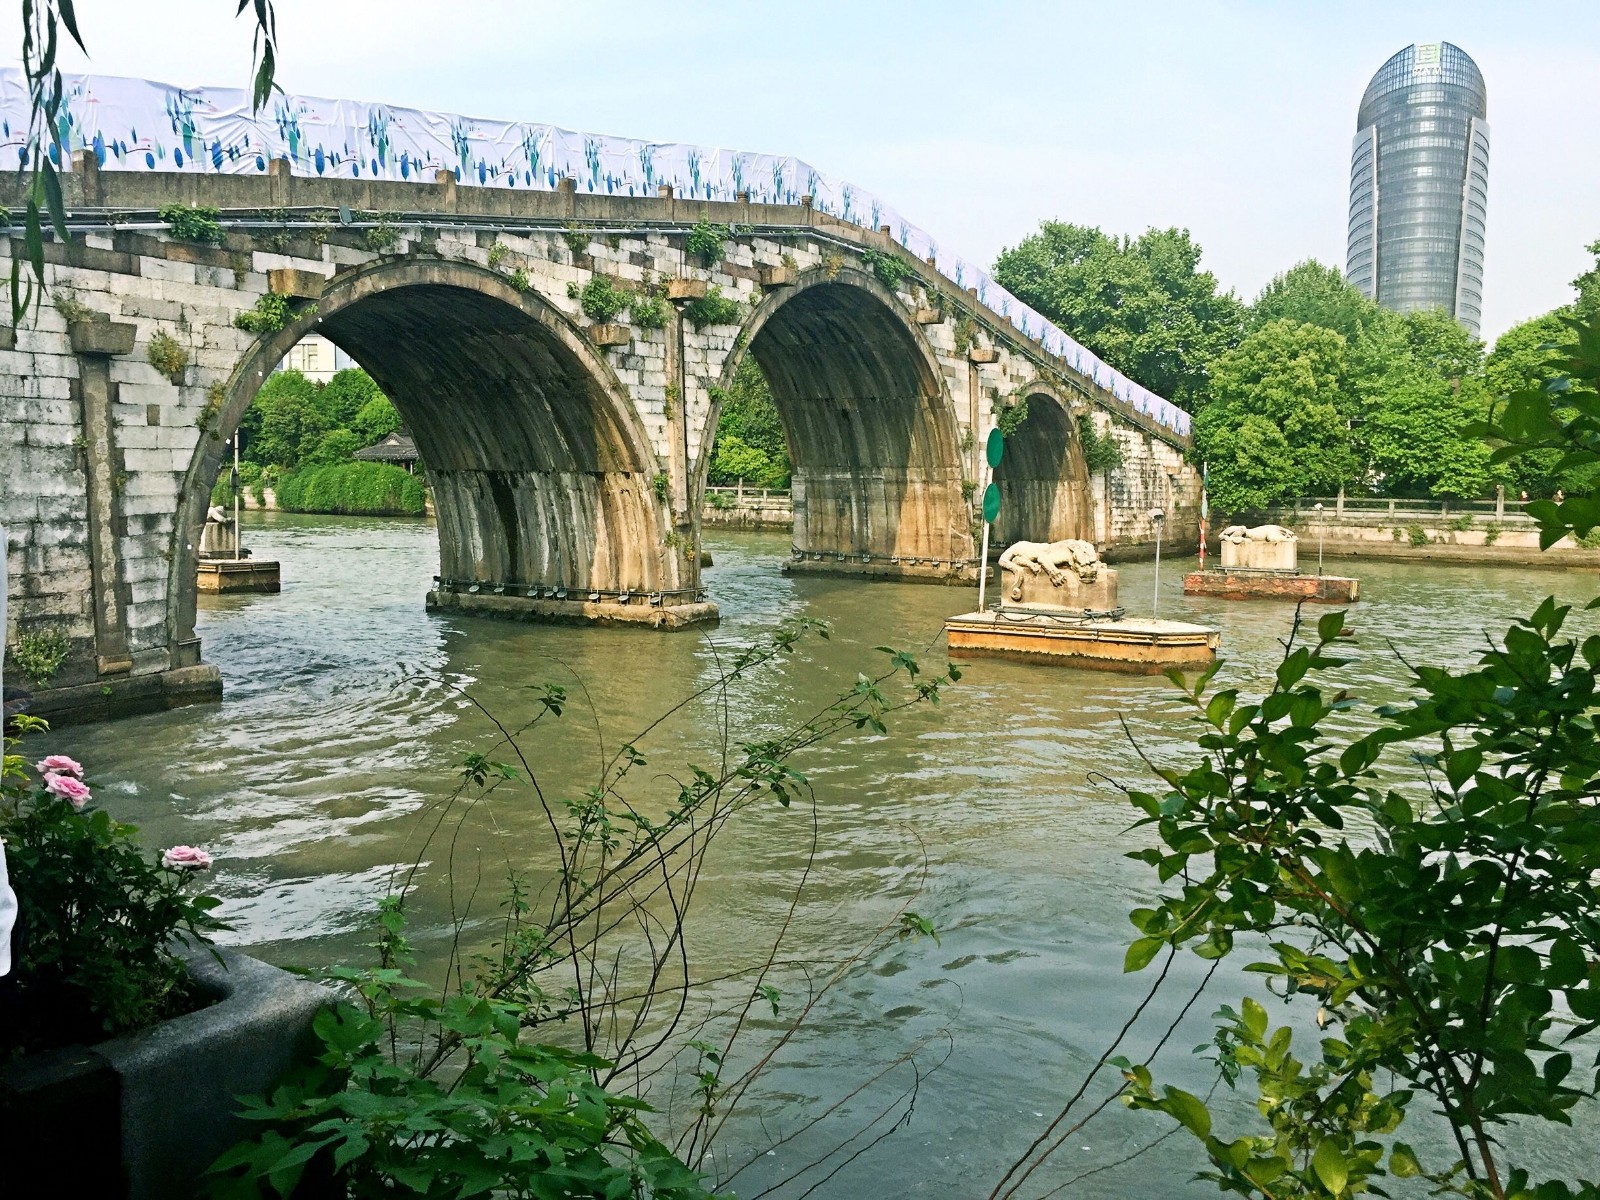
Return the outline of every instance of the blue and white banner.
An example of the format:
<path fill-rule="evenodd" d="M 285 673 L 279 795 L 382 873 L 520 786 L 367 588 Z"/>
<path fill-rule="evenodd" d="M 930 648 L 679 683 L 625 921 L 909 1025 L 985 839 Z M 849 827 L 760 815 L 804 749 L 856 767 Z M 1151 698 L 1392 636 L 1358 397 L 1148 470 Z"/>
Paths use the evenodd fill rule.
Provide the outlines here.
<path fill-rule="evenodd" d="M 960 289 L 976 288 L 979 301 L 1133 408 L 1181 434 L 1190 432 L 1190 415 L 1116 371 L 997 284 L 987 272 L 937 242 L 876 196 L 795 158 L 572 132 L 545 124 L 477 119 L 361 102 L 276 94 L 259 114 L 252 113 L 247 91 L 227 88 L 183 89 L 149 81 L 92 75 L 65 75 L 65 93 L 49 153 L 57 158 L 91 148 L 103 169 L 238 174 L 265 173 L 270 158 L 287 158 L 295 175 L 433 182 L 436 170 L 451 169 L 461 182 L 487 187 L 552 190 L 563 177 L 573 178 L 581 192 L 654 197 L 660 184 L 671 184 L 681 197 L 730 202 L 746 190 L 756 203 L 795 204 L 810 194 L 817 210 L 872 230 L 887 226 L 895 240 L 920 259 L 934 258 L 937 269 Z M 0 154 L 8 148 L 25 161 L 29 110 L 27 85 L 19 69 L 0 69 Z"/>

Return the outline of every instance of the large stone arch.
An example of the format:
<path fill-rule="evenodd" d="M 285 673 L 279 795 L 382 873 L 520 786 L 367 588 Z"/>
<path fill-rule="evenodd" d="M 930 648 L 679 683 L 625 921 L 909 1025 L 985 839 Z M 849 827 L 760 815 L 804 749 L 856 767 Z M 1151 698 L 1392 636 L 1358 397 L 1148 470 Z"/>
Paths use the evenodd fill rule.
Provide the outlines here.
<path fill-rule="evenodd" d="M 533 292 L 518 291 L 495 272 L 463 262 L 383 260 L 333 276 L 317 302 L 280 331 L 259 337 L 240 358 L 189 464 L 172 558 L 168 613 L 177 646 L 194 641 L 196 548 L 211 482 L 222 467 L 224 448 L 265 379 L 294 344 L 313 330 L 327 336 L 363 366 L 393 400 L 426 462 L 438 514 L 442 580 L 519 590 L 527 595 L 567 588 L 576 607 L 598 592 L 603 603 L 619 592 L 693 603 L 697 569 L 667 547 L 670 519 L 653 486 L 661 468 L 637 413 L 611 368 L 568 318 Z"/>
<path fill-rule="evenodd" d="M 1027 417 L 1005 442 L 1004 456 L 993 476 L 1003 498 L 992 536 L 999 549 L 1020 540 L 1047 542 L 1068 539 L 1094 540 L 1094 525 L 1087 468 L 1072 406 L 1059 392 L 1044 383 L 1036 383 L 1027 387 Z"/>
<path fill-rule="evenodd" d="M 934 352 L 897 299 L 867 272 L 838 266 L 804 273 L 790 286 L 772 289 L 745 322 L 737 350 L 725 363 L 721 383 L 729 386 L 744 353 L 753 354 L 768 379 L 794 464 L 794 546 L 797 560 L 846 558 L 872 575 L 913 576 L 969 563 L 975 558 L 968 507 L 963 497 L 959 425 Z M 704 488 L 720 406 L 712 404 L 696 470 L 697 494 Z"/>

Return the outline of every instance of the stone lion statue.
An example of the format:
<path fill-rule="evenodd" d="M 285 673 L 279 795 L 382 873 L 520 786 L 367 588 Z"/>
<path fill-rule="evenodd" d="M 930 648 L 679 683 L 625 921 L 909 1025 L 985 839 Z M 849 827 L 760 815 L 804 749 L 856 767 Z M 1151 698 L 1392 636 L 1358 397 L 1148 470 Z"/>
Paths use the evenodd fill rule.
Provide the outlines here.
<path fill-rule="evenodd" d="M 1296 541 L 1298 536 L 1289 528 L 1273 523 L 1248 528 L 1242 525 L 1231 526 L 1223 529 L 1218 536 L 1223 541 L 1241 544 L 1247 541 L 1264 542 L 1273 542 Z"/>
<path fill-rule="evenodd" d="M 1019 542 L 1012 545 L 1000 556 L 999 565 L 1002 570 L 1026 571 L 1034 575 L 1045 573 L 1055 586 L 1064 586 L 1067 582 L 1066 570 L 1071 570 L 1083 583 L 1093 583 L 1098 578 L 1101 564 L 1094 545 L 1088 541 L 1069 539 L 1051 543 Z M 1021 599 L 1021 588 L 1019 583 L 1012 588 L 1012 600 Z"/>

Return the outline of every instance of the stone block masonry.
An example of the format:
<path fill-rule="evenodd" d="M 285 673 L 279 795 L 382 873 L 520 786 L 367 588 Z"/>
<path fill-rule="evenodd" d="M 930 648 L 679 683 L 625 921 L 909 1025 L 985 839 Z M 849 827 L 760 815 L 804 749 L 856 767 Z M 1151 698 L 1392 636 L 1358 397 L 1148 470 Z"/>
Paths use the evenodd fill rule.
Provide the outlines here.
<path fill-rule="evenodd" d="M 41 707 L 90 715 L 218 695 L 220 684 L 194 633 L 196 548 L 210 487 L 254 392 L 292 344 L 313 330 L 328 336 L 368 369 L 399 407 L 428 463 L 440 528 L 442 593 L 464 608 L 522 607 L 529 619 L 614 618 L 607 605 L 655 610 L 663 627 L 715 616 L 699 577 L 702 499 L 721 402 L 744 355 L 753 354 L 768 377 L 794 453 L 794 542 L 809 568 L 891 580 L 931 578 L 975 566 L 973 498 L 984 476 L 979 444 L 1003 406 L 1025 396 L 1041 419 L 1020 432 L 1012 518 L 1039 538 L 1088 535 L 1108 549 L 1135 552 L 1154 541 L 1149 509 L 1168 511 L 1167 539 L 1177 541 L 1199 497 L 1184 438 L 1118 400 L 884 236 L 801 206 L 729 204 L 325 178 L 99 174 L 80 158 L 64 177 L 73 241 L 45 245 L 52 302 L 0 346 L 0 508 L 12 588 L 5 644 L 51 630 L 68 636 L 69 658 L 39 691 Z M 175 242 L 156 213 L 175 198 L 220 210 L 223 246 Z M 1084 414 L 1123 446 L 1123 467 L 1090 480 L 1073 432 Z M 603 276 L 632 300 L 600 330 L 582 313 L 582 289 Z M 722 261 L 708 266 L 686 254 L 687 232 L 700 219 L 732 230 Z M 234 322 L 270 292 L 289 301 L 285 327 L 250 333 Z M 157 333 L 176 338 L 191 360 L 176 383 L 145 360 Z M 907 273 L 890 289 L 873 271 L 865 252 L 898 256 Z M 665 321 L 637 322 L 654 294 L 665 297 Z M 0 203 L 20 203 L 15 179 L 0 186 Z"/>

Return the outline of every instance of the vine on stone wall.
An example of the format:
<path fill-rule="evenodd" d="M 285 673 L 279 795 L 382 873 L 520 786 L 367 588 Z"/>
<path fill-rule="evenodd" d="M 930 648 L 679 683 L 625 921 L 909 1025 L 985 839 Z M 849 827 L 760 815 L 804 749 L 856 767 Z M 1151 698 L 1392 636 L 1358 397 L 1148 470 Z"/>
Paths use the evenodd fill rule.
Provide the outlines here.
<path fill-rule="evenodd" d="M 895 255 L 868 249 L 863 251 L 862 258 L 879 282 L 890 291 L 896 291 L 901 283 L 912 275 L 914 271 Z"/>
<path fill-rule="evenodd" d="M 728 234 L 726 228 L 702 219 L 691 228 L 687 242 L 687 250 L 690 255 L 699 259 L 705 267 L 711 267 L 722 259 Z"/>
<path fill-rule="evenodd" d="M 1077 420 L 1079 435 L 1086 464 L 1090 474 L 1107 473 L 1120 467 L 1123 462 L 1123 453 L 1120 443 L 1113 435 L 1100 433 L 1091 416 L 1086 413 L 1080 415 Z"/>
<path fill-rule="evenodd" d="M 736 301 L 722 295 L 721 288 L 713 284 L 704 296 L 685 305 L 683 313 L 696 330 L 713 325 L 729 325 L 738 323 L 743 307 Z"/>
<path fill-rule="evenodd" d="M 175 240 L 206 244 L 220 245 L 225 239 L 225 234 L 219 222 L 220 210 L 214 207 L 173 204 L 161 207 L 158 211 L 159 218 L 166 223 L 170 234 Z"/>

